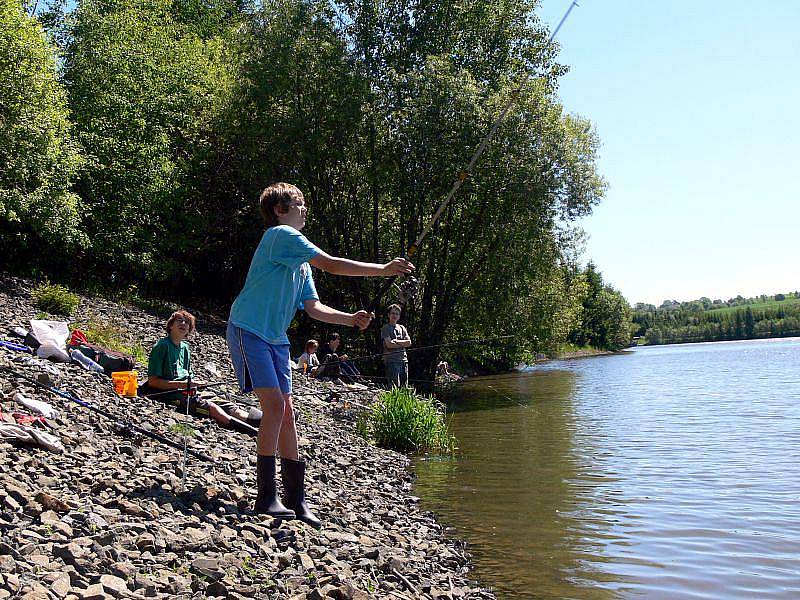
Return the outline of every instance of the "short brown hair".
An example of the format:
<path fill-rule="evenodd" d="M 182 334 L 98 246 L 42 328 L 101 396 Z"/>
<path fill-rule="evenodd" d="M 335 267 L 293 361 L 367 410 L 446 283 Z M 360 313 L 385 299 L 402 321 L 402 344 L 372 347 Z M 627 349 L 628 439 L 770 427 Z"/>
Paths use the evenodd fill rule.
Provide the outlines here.
<path fill-rule="evenodd" d="M 278 225 L 278 218 L 275 212 L 275 207 L 279 207 L 279 212 L 286 212 L 294 198 L 303 199 L 303 195 L 300 189 L 293 185 L 287 183 L 279 182 L 270 185 L 263 190 L 260 196 L 259 203 L 260 210 L 266 229 Z"/>
<path fill-rule="evenodd" d="M 195 318 L 192 314 L 187 311 L 183 310 L 179 310 L 172 313 L 166 324 L 166 330 L 168 335 L 172 326 L 177 319 L 181 317 L 185 319 L 189 322 L 189 334 L 195 330 Z"/>
<path fill-rule="evenodd" d="M 399 304 L 394 304 L 388 305 L 387 312 L 391 312 L 391 311 L 396 309 L 398 312 L 402 313 L 402 308 Z"/>
<path fill-rule="evenodd" d="M 306 342 L 305 347 L 305 352 L 310 354 L 310 349 L 313 345 L 318 347 L 319 345 L 318 341 L 314 339 L 310 339 Z"/>

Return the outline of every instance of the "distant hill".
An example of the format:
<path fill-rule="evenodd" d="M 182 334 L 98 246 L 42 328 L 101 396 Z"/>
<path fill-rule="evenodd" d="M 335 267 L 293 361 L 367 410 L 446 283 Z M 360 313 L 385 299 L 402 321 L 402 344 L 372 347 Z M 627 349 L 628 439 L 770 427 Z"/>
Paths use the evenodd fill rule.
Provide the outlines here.
<path fill-rule="evenodd" d="M 709 341 L 734 340 L 800 336 L 800 291 L 771 296 L 763 295 L 752 298 L 735 297 L 725 301 L 706 298 L 685 302 L 666 300 L 658 307 L 651 304 L 637 303 L 633 308 L 634 336 L 638 337 L 640 343 L 651 345 Z"/>

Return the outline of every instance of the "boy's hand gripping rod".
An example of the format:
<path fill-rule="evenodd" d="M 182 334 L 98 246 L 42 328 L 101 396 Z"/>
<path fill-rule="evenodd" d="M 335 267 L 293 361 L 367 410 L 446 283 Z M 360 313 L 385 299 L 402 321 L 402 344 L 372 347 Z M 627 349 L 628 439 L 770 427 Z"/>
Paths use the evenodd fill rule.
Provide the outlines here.
<path fill-rule="evenodd" d="M 452 198 L 471 174 L 472 170 L 487 146 L 496 133 L 499 127 L 505 120 L 511 108 L 517 100 L 524 86 L 530 78 L 529 73 L 512 92 L 510 98 L 504 106 L 488 133 L 481 142 L 465 168 L 459 172 L 453 185 L 419 236 L 408 249 L 403 258 L 411 259 L 418 251 L 423 241 L 431 231 Z M 399 276 L 394 276 L 387 279 L 369 305 L 366 310 L 369 313 L 374 313 L 381 299 Z M 547 43 L 552 43 L 562 26 L 569 16 L 574 7 L 578 6 L 577 1 L 573 0 L 555 29 L 549 37 Z"/>

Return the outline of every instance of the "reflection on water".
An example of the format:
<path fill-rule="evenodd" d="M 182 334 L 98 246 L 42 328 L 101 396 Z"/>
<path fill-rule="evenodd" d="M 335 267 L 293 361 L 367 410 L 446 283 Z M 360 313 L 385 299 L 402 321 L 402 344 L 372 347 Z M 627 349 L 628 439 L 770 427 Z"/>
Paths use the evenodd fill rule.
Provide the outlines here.
<path fill-rule="evenodd" d="M 621 355 L 547 364 L 529 373 L 472 381 L 460 388 L 452 423 L 461 448 L 456 458 L 417 461 L 417 494 L 470 544 L 481 583 L 494 587 L 500 598 L 800 598 L 800 339 L 787 340 L 689 345 L 641 349 Z"/>

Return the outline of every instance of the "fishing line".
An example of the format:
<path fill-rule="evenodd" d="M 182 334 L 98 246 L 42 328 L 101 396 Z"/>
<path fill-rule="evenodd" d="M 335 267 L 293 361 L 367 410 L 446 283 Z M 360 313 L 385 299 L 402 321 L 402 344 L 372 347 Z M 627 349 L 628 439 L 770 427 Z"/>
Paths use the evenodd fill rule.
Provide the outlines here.
<path fill-rule="evenodd" d="M 422 243 L 437 222 L 446 207 L 465 181 L 471 176 L 472 170 L 483 153 L 488 144 L 495 135 L 500 126 L 505 120 L 510 110 L 518 99 L 524 87 L 533 75 L 529 72 L 513 91 L 488 133 L 481 142 L 465 168 L 459 172 L 450 190 L 420 234 L 408 249 L 404 257 L 410 259 L 417 253 Z M 368 306 L 367 313 L 374 313 L 382 297 L 394 283 L 398 276 L 390 278 L 384 283 Z M 548 38 L 547 45 L 551 44 L 570 14 L 574 7 L 578 6 L 577 1 L 573 0 L 555 29 Z"/>
<path fill-rule="evenodd" d="M 486 387 L 492 390 L 497 394 L 504 398 L 521 407 L 527 408 L 529 405 L 524 404 L 517 400 L 499 391 L 496 387 L 486 384 Z"/>
<path fill-rule="evenodd" d="M 417 383 L 436 384 L 442 386 L 446 386 L 451 385 L 458 382 L 456 381 L 438 381 L 434 380 L 412 379 L 407 379 L 411 383 Z M 361 374 L 357 376 L 366 379 L 385 380 L 387 377 L 380 375 L 367 375 Z"/>
<path fill-rule="evenodd" d="M 405 351 L 407 353 L 443 347 L 450 347 L 499 340 L 519 337 L 514 335 L 504 335 L 500 336 L 495 336 L 487 338 L 474 339 L 464 340 L 456 342 L 437 344 L 427 346 L 423 346 L 411 348 L 406 348 Z M 339 358 L 339 362 L 358 361 L 380 357 L 390 353 L 377 353 L 374 354 L 355 357 L 349 357 L 344 361 Z M 391 353 L 398 352 L 402 352 L 400 351 L 394 351 Z"/>

